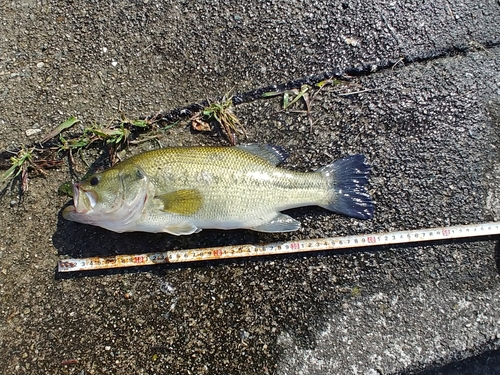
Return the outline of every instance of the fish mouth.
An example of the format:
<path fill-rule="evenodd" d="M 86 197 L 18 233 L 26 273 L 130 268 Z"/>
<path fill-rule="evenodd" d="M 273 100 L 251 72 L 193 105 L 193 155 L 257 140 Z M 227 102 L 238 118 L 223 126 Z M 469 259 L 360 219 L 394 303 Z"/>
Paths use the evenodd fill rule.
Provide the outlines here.
<path fill-rule="evenodd" d="M 81 187 L 79 183 L 75 183 L 73 186 L 73 204 L 65 208 L 62 213 L 63 217 L 68 218 L 74 214 L 86 214 L 94 208 L 97 203 L 97 194 L 92 191 L 87 191 Z"/>
<path fill-rule="evenodd" d="M 78 183 L 73 184 L 73 204 L 63 209 L 62 215 L 65 219 L 85 224 L 95 225 L 116 232 L 123 232 L 131 230 L 141 215 L 149 196 L 155 194 L 148 185 L 145 178 L 143 187 L 136 196 L 127 200 L 123 197 L 124 185 L 116 195 L 115 201 L 106 208 L 100 206 L 98 201 L 99 197 L 95 191 L 87 190 Z"/>

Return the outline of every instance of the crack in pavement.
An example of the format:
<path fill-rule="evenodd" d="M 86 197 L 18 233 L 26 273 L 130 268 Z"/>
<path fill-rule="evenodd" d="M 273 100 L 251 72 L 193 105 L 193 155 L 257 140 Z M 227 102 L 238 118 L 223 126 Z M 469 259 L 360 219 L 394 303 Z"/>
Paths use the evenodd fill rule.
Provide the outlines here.
<path fill-rule="evenodd" d="M 256 100 L 263 99 L 263 94 L 269 92 L 275 92 L 279 93 L 294 89 L 300 89 L 302 85 L 308 85 L 313 86 L 327 79 L 336 79 L 346 81 L 353 77 L 358 77 L 367 76 L 374 73 L 394 68 L 401 64 L 406 65 L 431 61 L 444 58 L 448 58 L 458 56 L 464 56 L 469 53 L 481 50 L 487 51 L 500 46 L 500 41 L 488 41 L 481 43 L 471 42 L 467 44 L 452 46 L 444 49 L 440 49 L 422 52 L 417 54 L 408 54 L 396 59 L 388 59 L 376 62 L 363 63 L 343 70 L 338 69 L 290 81 L 277 85 L 272 85 L 240 93 L 234 94 L 232 99 L 234 105 L 238 105 L 252 102 Z M 168 112 L 157 113 L 145 118 L 155 121 L 174 122 L 190 116 L 201 110 L 209 104 L 208 99 L 200 102 L 181 107 Z"/>

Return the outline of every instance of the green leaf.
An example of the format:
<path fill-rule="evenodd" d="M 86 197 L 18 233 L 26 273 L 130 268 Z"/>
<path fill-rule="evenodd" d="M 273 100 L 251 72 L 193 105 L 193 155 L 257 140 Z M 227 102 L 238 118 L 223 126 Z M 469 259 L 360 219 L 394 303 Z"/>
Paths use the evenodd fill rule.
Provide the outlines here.
<path fill-rule="evenodd" d="M 290 96 L 289 92 L 285 92 L 283 95 L 283 109 L 286 109 L 289 105 L 289 100 Z"/>
<path fill-rule="evenodd" d="M 291 101 L 289 105 L 293 105 L 296 102 L 301 98 L 303 97 L 305 93 L 309 90 L 310 86 L 306 85 L 302 85 L 301 88 L 300 92 L 297 94 L 295 98 Z"/>
<path fill-rule="evenodd" d="M 176 126 L 180 123 L 180 121 L 176 121 L 176 122 L 167 125 L 162 128 L 164 130 L 168 130 Z"/>
<path fill-rule="evenodd" d="M 58 189 L 58 193 L 61 195 L 65 195 L 71 197 L 73 197 L 72 183 L 70 182 L 65 182 L 61 184 Z"/>
<path fill-rule="evenodd" d="M 264 98 L 277 96 L 283 93 L 281 92 L 265 92 L 267 93 L 263 93 L 262 96 Z"/>
<path fill-rule="evenodd" d="M 11 167 L 0 176 L 0 182 L 3 183 L 7 181 L 12 178 L 14 178 L 20 173 L 18 173 L 14 176 L 15 171 L 18 166 L 16 165 L 12 165 Z"/>
<path fill-rule="evenodd" d="M 138 127 L 145 128 L 149 126 L 149 122 L 146 120 L 134 120 L 130 122 L 133 126 Z"/>
<path fill-rule="evenodd" d="M 336 79 L 326 79 L 316 84 L 316 86 L 320 88 L 324 86 L 329 84 L 336 85 L 340 84 L 340 81 Z"/>
<path fill-rule="evenodd" d="M 72 116 L 59 125 L 46 135 L 41 142 L 44 143 L 50 139 L 54 138 L 58 135 L 63 131 L 70 128 L 74 125 L 80 121 L 76 118 L 77 117 Z"/>
<path fill-rule="evenodd" d="M 23 170 L 25 167 L 25 163 L 29 162 L 32 156 L 32 151 L 28 151 L 23 147 L 18 153 L 17 155 L 10 158 L 11 162 L 11 167 L 0 176 L 0 182 L 2 183 L 7 181 L 11 179 L 15 179 Z"/>

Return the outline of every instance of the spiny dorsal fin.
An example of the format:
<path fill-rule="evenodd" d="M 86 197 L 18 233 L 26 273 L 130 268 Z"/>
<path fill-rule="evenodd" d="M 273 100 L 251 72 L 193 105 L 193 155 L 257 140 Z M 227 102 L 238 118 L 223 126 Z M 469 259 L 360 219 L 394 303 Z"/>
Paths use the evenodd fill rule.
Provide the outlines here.
<path fill-rule="evenodd" d="M 191 189 L 186 189 L 167 193 L 154 198 L 160 199 L 163 203 L 163 210 L 166 211 L 183 215 L 191 215 L 197 212 L 201 208 L 203 201 L 202 195 L 199 190 Z"/>
<path fill-rule="evenodd" d="M 248 152 L 252 154 L 268 161 L 273 165 L 277 165 L 283 162 L 287 159 L 289 155 L 284 149 L 279 146 L 267 144 L 249 143 L 251 144 L 242 144 L 235 147 L 241 150 Z"/>

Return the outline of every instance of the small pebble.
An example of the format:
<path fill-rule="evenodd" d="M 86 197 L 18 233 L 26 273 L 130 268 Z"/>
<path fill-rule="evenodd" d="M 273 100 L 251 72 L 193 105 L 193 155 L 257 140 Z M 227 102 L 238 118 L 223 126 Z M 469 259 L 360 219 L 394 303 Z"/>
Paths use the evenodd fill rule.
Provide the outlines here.
<path fill-rule="evenodd" d="M 41 132 L 41 129 L 28 129 L 25 131 L 26 135 L 27 136 L 32 136 Z"/>
<path fill-rule="evenodd" d="M 42 68 L 45 66 L 44 62 L 40 62 L 36 64 L 37 68 L 41 69 Z"/>

